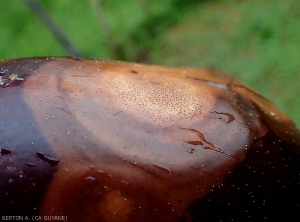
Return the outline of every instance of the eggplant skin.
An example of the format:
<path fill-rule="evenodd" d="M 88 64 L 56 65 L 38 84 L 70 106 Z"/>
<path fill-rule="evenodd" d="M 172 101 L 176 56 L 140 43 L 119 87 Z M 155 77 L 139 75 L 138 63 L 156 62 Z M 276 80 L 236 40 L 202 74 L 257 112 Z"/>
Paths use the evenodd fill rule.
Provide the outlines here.
<path fill-rule="evenodd" d="M 165 67 L 115 61 L 61 57 L 45 57 L 4 60 L 0 61 L 0 216 L 38 216 L 42 219 L 50 221 L 50 216 L 66 216 L 68 221 L 200 221 L 300 221 L 299 157 L 300 149 L 300 132 L 291 120 L 271 102 L 242 83 L 216 70 Z"/>

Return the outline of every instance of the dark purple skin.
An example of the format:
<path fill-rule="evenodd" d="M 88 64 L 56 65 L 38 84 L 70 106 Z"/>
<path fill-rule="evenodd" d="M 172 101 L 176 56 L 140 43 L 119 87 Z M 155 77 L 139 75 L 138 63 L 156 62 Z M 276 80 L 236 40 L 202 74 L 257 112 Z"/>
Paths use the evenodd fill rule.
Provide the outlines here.
<path fill-rule="evenodd" d="M 300 189 L 299 184 L 300 164 L 300 132 L 292 121 L 268 100 L 238 81 L 216 71 L 202 69 L 180 68 L 170 68 L 112 61 L 46 57 L 5 60 L 0 62 L 0 216 L 39 216 L 42 221 L 57 221 L 44 216 L 65 216 L 68 221 L 175 221 L 300 221 Z"/>

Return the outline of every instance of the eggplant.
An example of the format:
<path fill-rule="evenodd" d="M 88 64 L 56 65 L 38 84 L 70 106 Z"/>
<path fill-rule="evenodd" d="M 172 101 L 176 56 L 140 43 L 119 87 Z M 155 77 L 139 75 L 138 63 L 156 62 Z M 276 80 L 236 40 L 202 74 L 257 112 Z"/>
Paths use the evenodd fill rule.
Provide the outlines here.
<path fill-rule="evenodd" d="M 202 222 L 215 221 L 300 221 L 299 173 L 300 133 L 293 121 L 270 101 L 242 83 L 216 70 L 189 68 L 175 68 L 116 61 L 62 57 L 43 57 L 0 60 L 0 212 L 2 220 L 19 218 L 44 221 L 138 221 L 197 221 Z"/>

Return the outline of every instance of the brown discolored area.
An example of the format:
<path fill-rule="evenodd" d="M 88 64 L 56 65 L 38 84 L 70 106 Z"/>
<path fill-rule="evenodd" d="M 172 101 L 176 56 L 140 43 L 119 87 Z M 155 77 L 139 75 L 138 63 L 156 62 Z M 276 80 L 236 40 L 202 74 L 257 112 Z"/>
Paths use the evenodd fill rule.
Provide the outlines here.
<path fill-rule="evenodd" d="M 270 102 L 238 81 L 212 70 L 185 68 L 170 68 L 112 61 L 74 59 L 70 58 L 33 58 L 0 62 L 1 78 L 0 98 L 1 146 L 0 166 L 1 174 L 0 190 L 2 213 L 17 212 L 24 215 L 28 212 L 48 216 L 67 215 L 69 221 L 211 221 L 250 220 L 254 217 L 257 221 L 273 218 L 280 214 L 298 220 L 299 192 L 297 182 L 299 175 L 298 157 L 300 140 L 299 131 L 289 118 Z M 280 200 L 274 200 L 274 194 L 279 194 Z M 21 192 L 13 193 L 21 186 Z M 292 202 L 287 201 L 292 197 Z"/>

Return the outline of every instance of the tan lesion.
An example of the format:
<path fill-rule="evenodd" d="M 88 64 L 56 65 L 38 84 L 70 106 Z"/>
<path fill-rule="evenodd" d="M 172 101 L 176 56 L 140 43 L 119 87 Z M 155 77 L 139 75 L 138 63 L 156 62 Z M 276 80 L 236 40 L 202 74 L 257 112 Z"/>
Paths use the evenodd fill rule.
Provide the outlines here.
<path fill-rule="evenodd" d="M 153 124 L 157 126 L 164 127 L 180 123 L 181 122 L 193 122 L 204 117 L 199 114 L 199 110 L 205 113 L 212 108 L 211 106 L 215 100 L 215 96 L 209 92 L 204 85 L 200 87 L 189 81 L 183 81 L 175 71 L 171 70 L 173 76 L 165 76 L 158 73 L 151 72 L 148 70 L 144 70 L 143 74 L 138 75 L 136 74 L 132 75 L 124 73 L 119 73 L 113 77 L 105 76 L 105 80 L 107 84 L 107 93 L 109 93 L 114 100 L 113 102 L 126 113 L 139 121 Z M 158 80 L 161 82 L 158 84 Z M 199 118 L 194 118 L 196 116 Z"/>
<path fill-rule="evenodd" d="M 160 209 L 169 209 L 170 221 L 186 211 L 185 207 L 196 198 L 200 198 L 211 190 L 211 186 L 221 183 L 227 172 L 231 171 L 239 162 L 226 154 L 230 153 L 238 156 L 241 161 L 246 153 L 240 149 L 250 141 L 248 129 L 232 104 L 220 101 L 219 96 L 224 93 L 224 89 L 185 77 L 187 71 L 189 76 L 200 78 L 209 78 L 211 74 L 202 70 L 189 69 L 185 70 L 108 62 L 99 63 L 90 61 L 81 61 L 82 69 L 75 69 L 67 60 L 58 65 L 67 66 L 59 76 L 51 75 L 54 63 L 40 69 L 40 77 L 34 76 L 29 78 L 23 94 L 27 103 L 31 107 L 43 134 L 61 161 L 58 166 L 59 171 L 49 186 L 41 211 L 42 215 L 52 214 L 56 215 L 67 214 L 69 218 L 78 218 L 81 214 L 90 219 L 84 221 L 129 221 L 133 218 L 142 218 L 146 214 L 156 213 L 155 208 L 148 207 L 148 212 L 138 213 L 139 202 L 144 203 L 150 199 L 141 190 L 154 195 L 152 203 L 162 203 Z M 98 175 L 89 174 L 89 164 L 98 170 L 106 170 L 113 174 L 122 175 L 119 180 L 111 183 L 112 187 L 108 192 L 101 189 L 109 183 L 110 178 L 102 178 Z M 219 113 L 230 113 L 236 119 L 229 124 L 215 118 L 216 106 L 220 106 Z M 135 190 L 125 188 L 120 184 L 123 179 L 134 187 L 142 187 Z M 88 176 L 96 177 L 94 183 L 89 185 L 85 183 Z M 161 170 L 170 168 L 175 175 Z M 48 115 L 55 116 L 51 121 L 45 119 Z M 112 157 L 119 157 L 119 166 Z M 129 72 L 133 65 L 137 73 Z M 177 214 L 173 217 L 171 204 Z M 83 74 L 89 77 L 92 72 L 94 77 L 82 78 Z M 75 158 L 88 164 L 84 165 Z M 129 147 L 126 151 L 120 147 Z M 71 166 L 65 172 L 66 165 Z M 43 86 L 48 90 L 40 90 Z M 139 167 L 132 166 L 136 162 Z M 164 215 L 156 215 L 158 219 Z M 205 161 L 205 167 L 200 166 Z M 100 71 L 91 67 L 98 67 Z M 32 90 L 38 86 L 39 90 Z M 204 149 L 209 146 L 211 150 Z M 85 194 L 89 191 L 90 195 Z"/>

